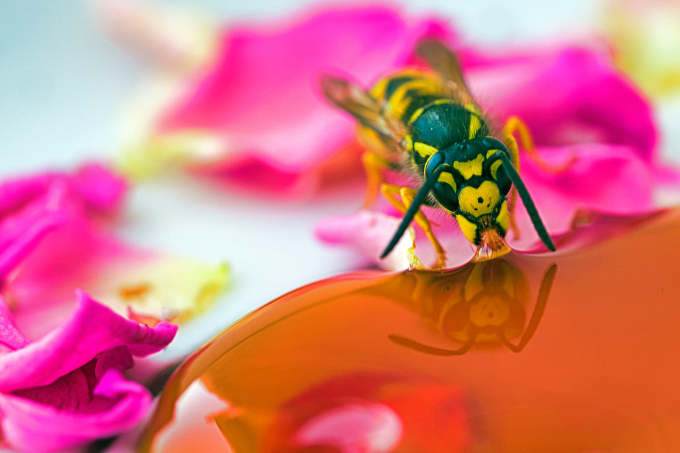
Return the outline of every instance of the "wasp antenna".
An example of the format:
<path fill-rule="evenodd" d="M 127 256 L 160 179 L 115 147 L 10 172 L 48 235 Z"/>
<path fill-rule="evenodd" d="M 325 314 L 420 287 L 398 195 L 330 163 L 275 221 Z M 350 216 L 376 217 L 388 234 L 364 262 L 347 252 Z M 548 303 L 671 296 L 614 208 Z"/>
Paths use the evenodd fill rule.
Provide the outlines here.
<path fill-rule="evenodd" d="M 393 249 L 401 238 L 415 216 L 420 206 L 424 203 L 425 199 L 443 171 L 445 166 L 441 165 L 432 172 L 418 192 L 409 208 L 405 214 L 400 225 L 385 250 L 380 257 L 382 259 L 386 257 Z"/>
<path fill-rule="evenodd" d="M 504 152 L 498 152 L 497 154 L 502 161 L 507 174 L 517 190 L 528 212 L 533 225 L 543 243 L 545 244 L 548 249 L 554 252 L 556 248 L 541 219 L 534 203 L 530 196 L 528 191 L 519 174 L 514 167 L 510 160 Z"/>

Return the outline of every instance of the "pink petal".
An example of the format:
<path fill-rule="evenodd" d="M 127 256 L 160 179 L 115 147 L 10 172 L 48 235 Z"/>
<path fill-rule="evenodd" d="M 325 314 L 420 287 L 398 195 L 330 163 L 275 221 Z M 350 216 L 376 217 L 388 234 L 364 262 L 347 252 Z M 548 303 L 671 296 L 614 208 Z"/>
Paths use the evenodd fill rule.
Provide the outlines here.
<path fill-rule="evenodd" d="M 361 452 L 380 453 L 393 451 L 401 439 L 403 432 L 403 426 L 399 415 L 387 405 L 372 401 L 361 404 L 350 404 L 329 410 L 307 421 L 296 433 L 296 442 L 302 446 L 326 445 L 336 447 L 343 452 Z"/>
<path fill-rule="evenodd" d="M 128 188 L 128 184 L 126 180 L 100 165 L 93 163 L 82 166 L 71 176 L 71 183 L 74 189 L 82 198 L 86 203 L 88 208 L 106 214 L 110 214 L 114 213 L 121 208 Z"/>
<path fill-rule="evenodd" d="M 224 34 L 218 59 L 211 71 L 189 88 L 187 96 L 165 115 L 160 124 L 162 133 L 183 129 L 212 129 L 222 134 L 229 145 L 217 171 L 228 178 L 256 187 L 261 180 L 249 181 L 249 174 L 264 174 L 271 189 L 293 190 L 298 186 L 297 179 L 336 153 L 354 137 L 354 123 L 321 98 L 318 87 L 321 75 L 340 71 L 349 74 L 365 86 L 387 71 L 410 62 L 412 50 L 419 39 L 426 36 L 434 36 L 450 41 L 454 39 L 447 26 L 435 21 L 407 21 L 395 10 L 382 7 L 365 7 L 353 9 L 326 10 L 297 23 L 263 28 L 233 28 Z"/>
<path fill-rule="evenodd" d="M 401 221 L 401 217 L 390 208 L 384 212 L 363 210 L 353 215 L 324 218 L 316 227 L 315 234 L 319 239 L 330 244 L 346 246 L 353 249 L 370 264 L 375 265 L 387 270 L 400 270 L 410 267 L 406 252 L 413 244 L 408 232 L 404 235 L 395 248 L 386 258 L 380 259 L 382 253 L 391 240 Z M 474 255 L 474 251 L 455 224 L 455 220 L 434 214 L 434 231 L 447 252 L 447 266 L 454 267 L 468 262 Z M 429 242 L 420 229 L 416 227 L 416 255 L 426 265 L 435 265 L 436 255 Z M 425 211 L 431 216 L 434 212 L 426 207 Z"/>
<path fill-rule="evenodd" d="M 559 235 L 569 231 L 575 214 L 579 211 L 587 211 L 623 215 L 632 215 L 654 211 L 653 195 L 655 184 L 654 178 L 655 170 L 646 163 L 635 150 L 627 146 L 600 144 L 582 144 L 568 147 L 549 148 L 539 147 L 539 152 L 550 162 L 563 162 L 571 156 L 576 156 L 576 160 L 565 172 L 558 174 L 547 174 L 528 158 L 522 160 L 522 175 L 548 231 L 553 235 Z M 524 208 L 520 207 L 516 212 L 521 234 L 521 241 L 510 240 L 511 247 L 521 249 L 532 248 L 539 239 Z"/>
<path fill-rule="evenodd" d="M 558 51 L 553 50 L 495 58 L 488 56 L 485 62 L 473 61 L 468 63 L 470 83 L 473 92 L 493 115 L 502 121 L 511 115 L 517 115 L 527 123 L 538 144 L 553 146 L 593 142 L 627 145 L 636 151 L 645 161 L 650 162 L 657 145 L 657 131 L 651 105 L 638 88 L 622 73 L 615 69 L 609 56 L 587 49 L 569 47 Z"/>
<path fill-rule="evenodd" d="M 18 265 L 39 243 L 45 235 L 61 225 L 67 222 L 67 215 L 63 210 L 64 189 L 62 185 L 54 185 L 49 188 L 48 192 L 26 206 L 19 213 L 3 218 L 0 222 L 0 280 L 4 279 L 8 273 Z M 5 200 L 9 206 L 8 196 Z"/>
<path fill-rule="evenodd" d="M 103 375 L 90 395 L 87 380 L 80 369 L 43 388 L 15 393 L 0 393 L 0 410 L 3 414 L 1 425 L 5 440 L 20 451 L 35 452 L 49 452 L 81 444 L 97 438 L 108 437 L 130 429 L 142 420 L 150 409 L 153 397 L 142 385 L 127 380 L 116 370 L 110 369 Z M 48 403 L 39 402 L 33 399 L 40 396 Z M 55 405 L 58 399 L 62 399 L 62 404 Z M 77 393 L 80 399 L 73 399 Z"/>
<path fill-rule="evenodd" d="M 81 167 L 73 176 L 59 173 L 48 173 L 1 183 L 0 198 L 0 279 L 27 257 L 49 232 L 71 221 L 74 217 L 110 215 L 120 208 L 127 184 L 123 180 L 95 163 Z"/>
<path fill-rule="evenodd" d="M 384 260 L 379 260 L 378 258 L 388 243 L 399 225 L 399 219 L 379 212 L 363 210 L 356 214 L 348 216 L 329 217 L 325 219 L 316 226 L 315 233 L 318 238 L 330 244 L 350 246 L 360 251 L 361 255 L 369 259 L 370 264 L 375 264 L 385 269 L 394 270 L 408 268 L 409 263 L 405 253 L 412 245 L 409 235 L 405 234 L 395 248 L 395 252 L 391 254 Z"/>
<path fill-rule="evenodd" d="M 0 391 L 6 392 L 24 388 L 44 386 L 86 364 L 102 352 L 122 346 L 128 347 L 131 353 L 138 356 L 145 356 L 158 351 L 165 347 L 175 335 L 177 327 L 167 323 L 159 323 L 156 327 L 152 328 L 122 318 L 109 309 L 98 303 L 82 292 L 76 292 L 77 306 L 70 319 L 37 341 L 13 352 L 0 356 Z"/>

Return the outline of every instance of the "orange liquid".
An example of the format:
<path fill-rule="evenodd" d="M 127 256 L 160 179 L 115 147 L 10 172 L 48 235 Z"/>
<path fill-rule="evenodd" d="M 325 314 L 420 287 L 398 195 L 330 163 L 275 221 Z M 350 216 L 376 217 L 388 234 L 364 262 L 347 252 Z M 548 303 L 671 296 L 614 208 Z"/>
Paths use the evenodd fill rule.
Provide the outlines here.
<path fill-rule="evenodd" d="M 580 250 L 533 256 L 515 254 L 447 272 L 409 271 L 397 274 L 374 272 L 357 273 L 318 282 L 283 296 L 236 323 L 186 361 L 170 381 L 141 445 L 141 451 L 172 452 L 457 452 L 680 452 L 680 214 L 675 212 L 650 221 L 621 236 Z M 194 402 L 187 401 L 175 404 L 187 388 L 197 395 Z"/>

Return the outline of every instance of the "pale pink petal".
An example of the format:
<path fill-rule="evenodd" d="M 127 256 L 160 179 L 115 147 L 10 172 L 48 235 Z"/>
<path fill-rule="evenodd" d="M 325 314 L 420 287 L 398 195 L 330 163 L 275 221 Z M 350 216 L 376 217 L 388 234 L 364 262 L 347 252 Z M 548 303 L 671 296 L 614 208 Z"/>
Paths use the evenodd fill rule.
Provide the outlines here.
<path fill-rule="evenodd" d="M 395 248 L 395 252 L 391 254 L 383 260 L 379 260 L 378 258 L 390 240 L 393 233 L 399 227 L 399 219 L 379 212 L 363 210 L 353 215 L 332 217 L 325 219 L 316 226 L 315 233 L 318 238 L 330 244 L 349 246 L 359 251 L 361 255 L 367 258 L 369 263 L 377 265 L 384 269 L 391 270 L 405 269 L 409 267 L 409 262 L 407 256 L 407 250 L 413 245 L 408 233 L 404 235 Z"/>
<path fill-rule="evenodd" d="M 402 422 L 398 414 L 387 405 L 376 402 L 363 402 L 363 404 L 350 404 L 329 410 L 307 421 L 296 433 L 296 442 L 302 446 L 324 445 L 337 447 L 344 453 L 386 453 L 392 451 L 400 442 L 403 432 Z"/>
<path fill-rule="evenodd" d="M 110 369 L 99 379 L 90 396 L 87 379 L 80 369 L 41 389 L 11 393 L 0 393 L 0 411 L 4 414 L 1 423 L 4 439 L 13 447 L 26 452 L 48 452 L 82 444 L 94 439 L 112 436 L 131 429 L 144 418 L 151 407 L 152 396 L 142 385 L 127 380 L 116 370 Z"/>
<path fill-rule="evenodd" d="M 387 270 L 401 270 L 410 267 L 407 250 L 414 245 L 409 233 L 404 234 L 392 252 L 382 260 L 380 256 L 391 240 L 401 221 L 399 214 L 386 207 L 385 212 L 364 210 L 352 215 L 331 217 L 322 220 L 315 228 L 315 234 L 321 240 L 332 245 L 339 245 L 351 248 L 366 260 L 366 264 L 375 265 Z M 436 216 L 434 230 L 447 253 L 447 266 L 454 267 L 468 262 L 474 255 L 474 251 L 455 224 L 455 220 L 441 216 Z M 436 255 L 428 240 L 419 228 L 416 227 L 416 255 L 427 266 L 435 265 Z M 434 214 L 433 210 L 425 208 L 430 215 Z"/>
<path fill-rule="evenodd" d="M 24 388 L 44 386 L 86 364 L 102 352 L 122 346 L 128 347 L 131 353 L 138 356 L 145 356 L 163 349 L 175 335 L 177 327 L 167 323 L 161 323 L 153 328 L 122 318 L 109 309 L 98 303 L 82 292 L 76 292 L 77 307 L 67 321 L 40 339 L 22 348 L 0 356 L 0 391 L 7 392 Z"/>

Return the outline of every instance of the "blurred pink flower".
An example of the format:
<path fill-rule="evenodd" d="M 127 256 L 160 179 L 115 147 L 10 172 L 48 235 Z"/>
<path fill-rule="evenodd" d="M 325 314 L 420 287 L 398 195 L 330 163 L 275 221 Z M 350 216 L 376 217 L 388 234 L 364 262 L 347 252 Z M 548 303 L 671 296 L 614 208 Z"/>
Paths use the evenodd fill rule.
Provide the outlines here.
<path fill-rule="evenodd" d="M 155 166 L 147 161 L 161 161 L 171 155 L 194 164 L 193 170 L 243 188 L 281 195 L 298 195 L 308 193 L 331 180 L 346 167 L 351 168 L 342 175 L 360 175 L 359 158 L 360 150 L 352 146 L 355 124 L 328 104 L 320 94 L 319 81 L 323 74 L 340 70 L 366 85 L 387 71 L 411 63 L 414 46 L 421 38 L 429 37 L 454 42 L 454 34 L 446 24 L 437 20 L 406 18 L 393 8 L 373 7 L 326 9 L 292 21 L 247 27 L 229 27 L 219 37 L 219 49 L 210 67 L 183 81 L 183 93 L 159 114 L 152 131 L 128 152 L 124 167 L 132 174 L 143 174 Z M 330 165 L 322 165 L 343 151 L 350 154 L 349 158 L 336 160 Z"/>
<path fill-rule="evenodd" d="M 466 48 L 456 49 L 460 56 L 472 91 L 486 111 L 501 125 L 511 115 L 517 115 L 527 123 L 534 136 L 538 152 L 548 163 L 560 166 L 570 163 L 561 173 L 548 172 L 525 154 L 521 154 L 521 174 L 550 233 L 559 236 L 568 232 L 577 213 L 585 211 L 619 215 L 629 215 L 650 212 L 657 207 L 655 200 L 667 185 L 672 185 L 677 194 L 678 171 L 660 165 L 658 157 L 658 136 L 651 105 L 628 79 L 614 68 L 608 55 L 582 47 L 520 52 L 504 51 L 499 57 Z M 326 242 L 354 247 L 370 262 L 393 269 L 408 265 L 403 253 L 396 267 L 395 260 L 382 262 L 378 257 L 397 228 L 383 229 L 378 233 L 370 226 L 399 214 L 383 202 L 371 210 L 351 216 L 327 219 L 318 226 L 317 235 Z M 447 251 L 449 267 L 469 261 L 474 254 L 452 217 L 426 207 L 422 210 L 438 225 L 433 229 Z M 541 250 L 536 233 L 521 203 L 517 210 L 517 219 L 521 235 L 518 240 L 508 233 L 509 245 L 518 250 Z M 418 233 L 417 245 L 418 256 L 427 264 L 434 264 L 435 256 L 426 240 Z M 405 251 L 410 245 L 406 236 L 398 247 Z"/>
<path fill-rule="evenodd" d="M 166 315 L 185 316 L 208 306 L 225 282 L 226 270 L 222 265 L 216 269 L 200 264 L 125 245 L 107 231 L 121 209 L 127 185 L 125 181 L 99 165 L 89 164 L 72 174 L 51 172 L 0 183 L 0 420 L 4 441 L 23 451 L 53 451 L 126 431 L 142 420 L 150 408 L 152 397 L 142 385 L 125 379 L 121 373 L 133 366 L 132 356 L 146 356 L 167 346 L 175 335 L 176 326 L 152 319 Z M 132 315 L 133 319 L 146 320 L 149 326 L 124 318 L 135 299 L 140 299 L 146 316 Z M 92 299 L 84 290 L 97 295 L 96 299 L 116 308 L 119 314 Z"/>
<path fill-rule="evenodd" d="M 176 318 L 185 319 L 208 308 L 226 282 L 228 271 L 226 265 L 209 266 L 194 261 L 124 244 L 109 231 L 122 204 L 126 189 L 126 182 L 103 167 L 93 164 L 83 167 L 72 175 L 60 173 L 47 173 L 6 182 L 0 187 L 0 292 L 8 301 L 19 329 L 31 338 L 38 338 L 64 321 L 74 308 L 72 296 L 74 288 L 81 288 L 125 317 L 129 307 L 160 319 Z"/>
<path fill-rule="evenodd" d="M 176 326 L 162 322 L 152 328 L 120 317 L 82 292 L 76 292 L 77 308 L 65 322 L 38 340 L 30 341 L 15 326 L 10 312 L 4 300 L 0 297 L 0 421 L 4 440 L 12 447 L 27 452 L 49 452 L 81 444 L 98 438 L 111 436 L 130 429 L 145 417 L 152 403 L 152 396 L 142 385 L 125 379 L 121 373 L 133 366 L 132 355 L 145 356 L 160 350 L 169 344 L 176 332 Z"/>

